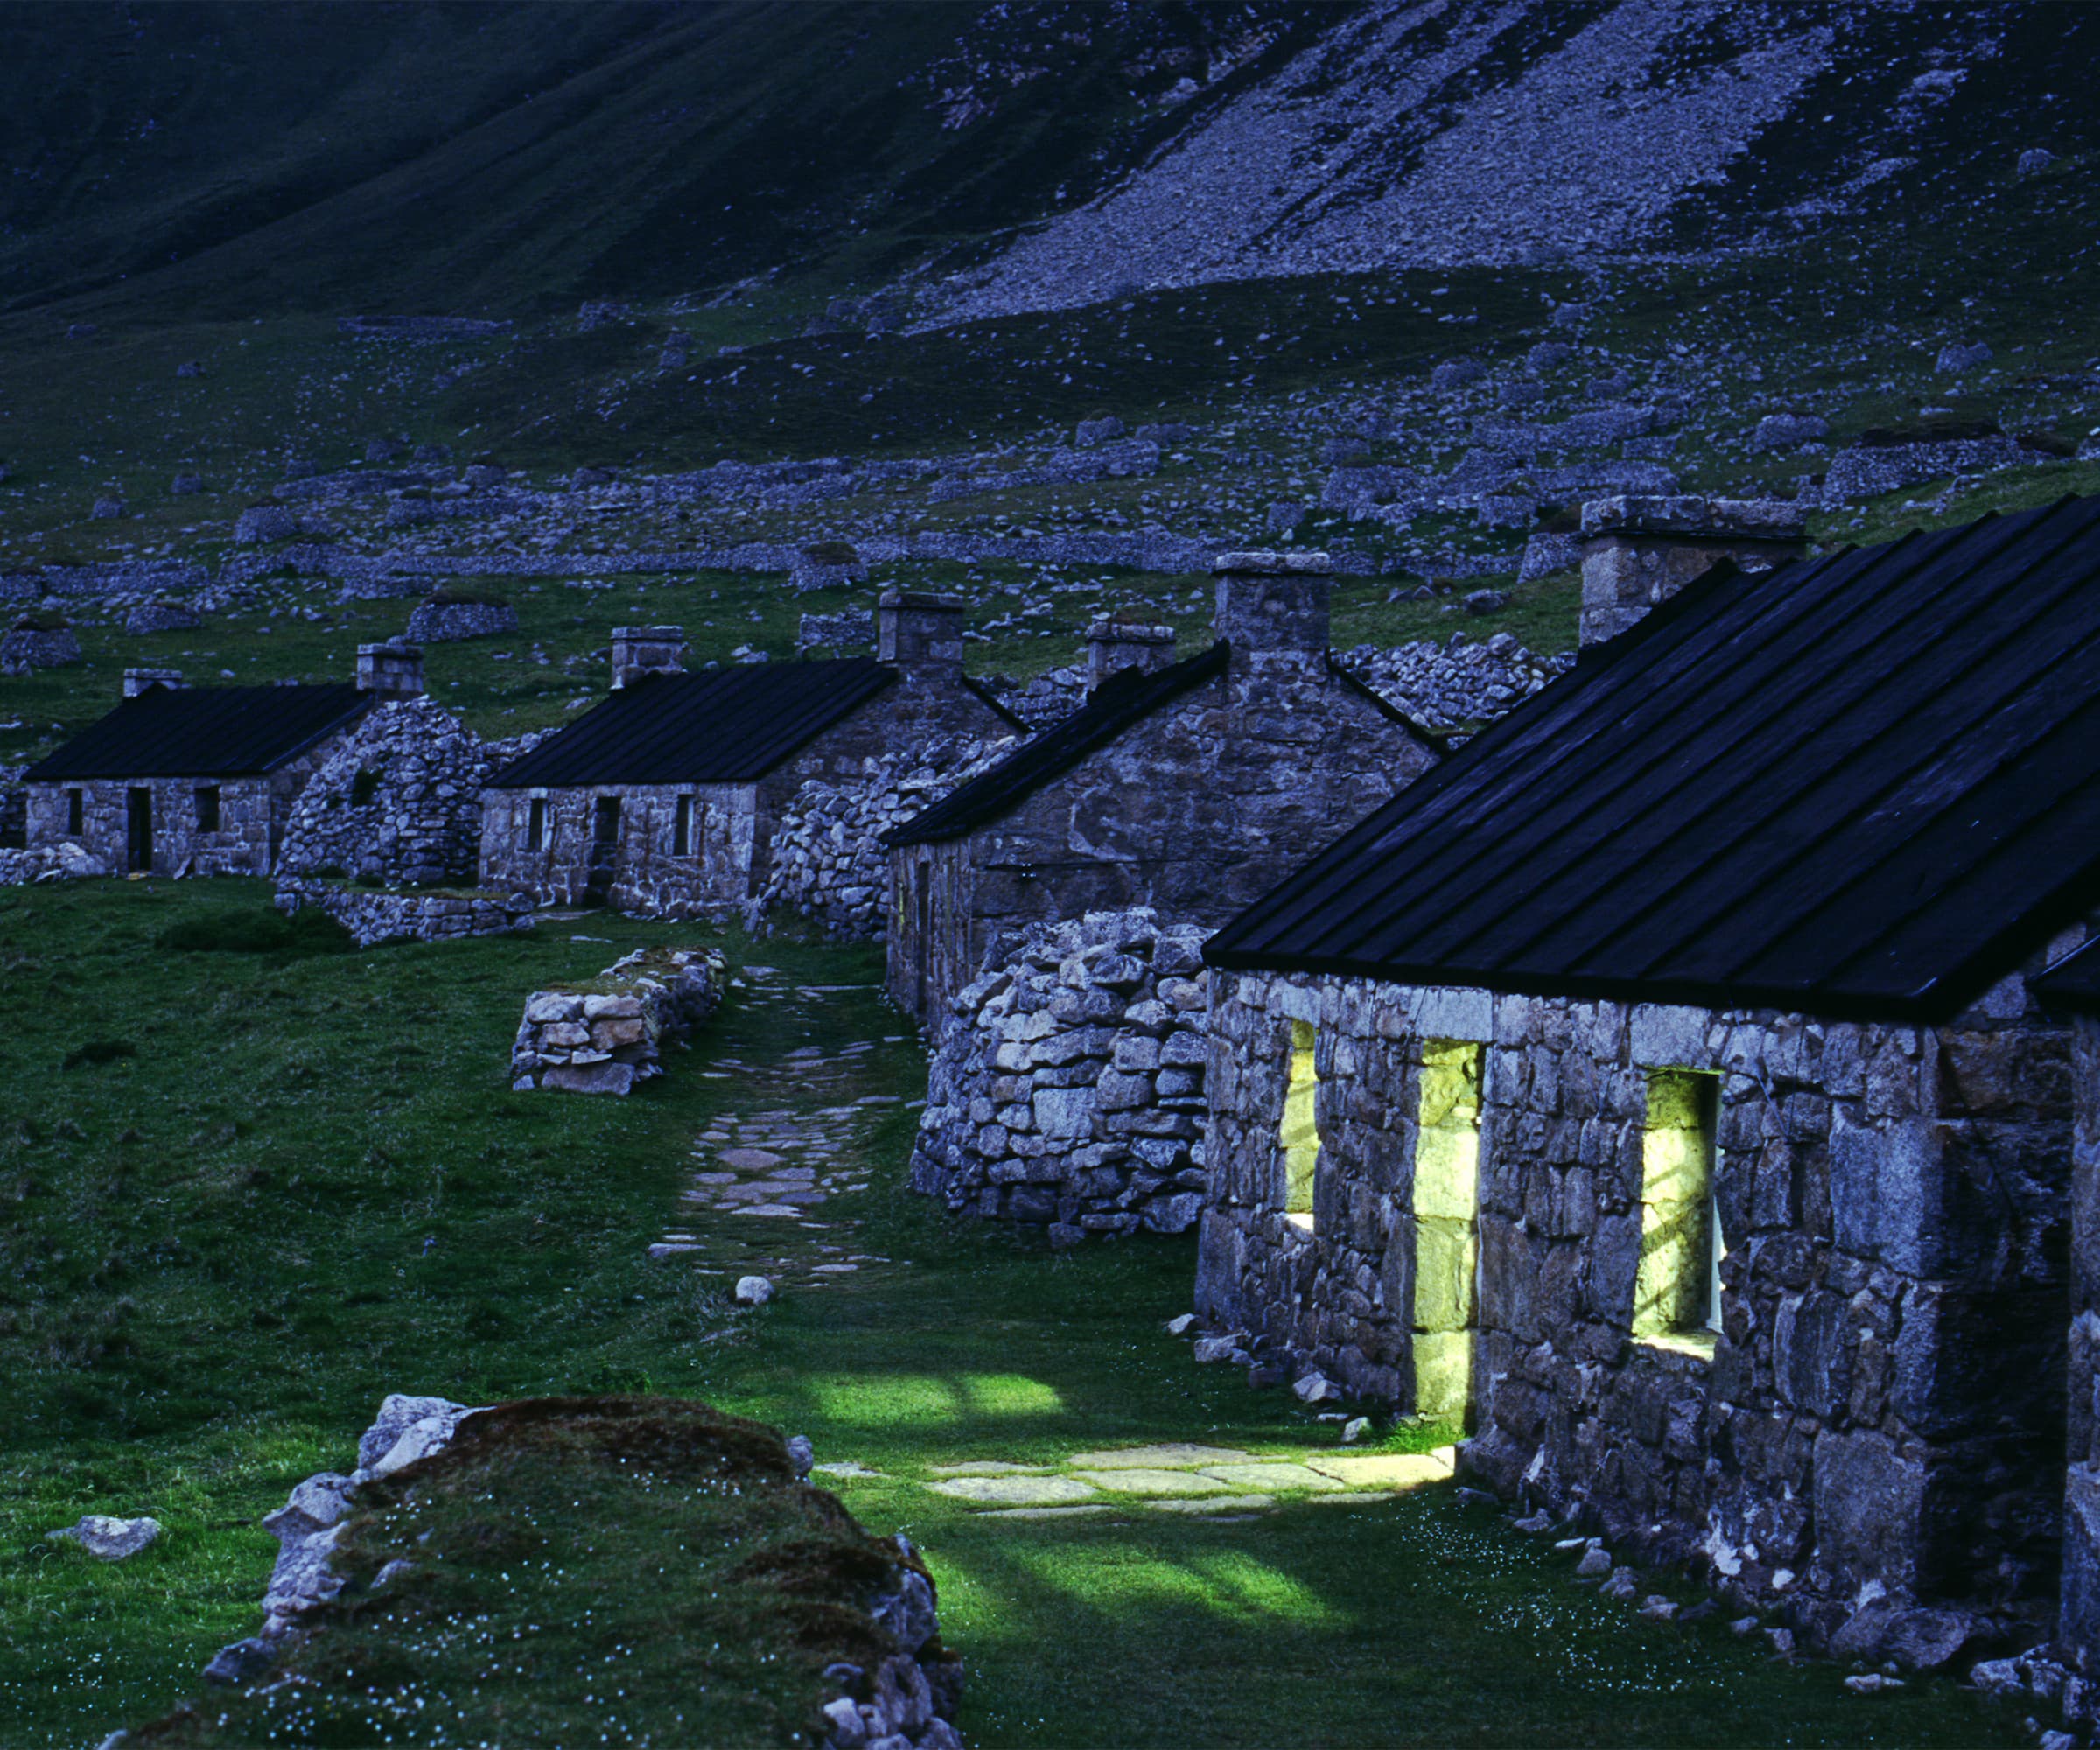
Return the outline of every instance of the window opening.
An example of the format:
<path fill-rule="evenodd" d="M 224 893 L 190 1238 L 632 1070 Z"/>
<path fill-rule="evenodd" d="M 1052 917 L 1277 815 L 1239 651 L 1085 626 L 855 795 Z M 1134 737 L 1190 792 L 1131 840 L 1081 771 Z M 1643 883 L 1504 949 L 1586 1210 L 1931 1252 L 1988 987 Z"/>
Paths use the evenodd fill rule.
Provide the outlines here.
<path fill-rule="evenodd" d="M 197 830 L 201 833 L 215 833 L 220 830 L 220 790 L 217 786 L 200 787 L 195 793 Z"/>
<path fill-rule="evenodd" d="M 547 845 L 546 802 L 544 799 L 534 798 L 529 801 L 528 834 L 528 848 L 536 851 L 543 850 Z"/>
<path fill-rule="evenodd" d="M 1649 1073 L 1643 1145 L 1642 1237 L 1633 1319 L 1634 1336 L 1658 1336 L 1719 1330 L 1720 1304 L 1718 1262 L 1724 1247 L 1714 1194 L 1714 1139 L 1717 1125 L 1718 1076 L 1711 1073 L 1670 1069 Z"/>
<path fill-rule="evenodd" d="M 131 788 L 128 794 L 128 869 L 133 872 L 150 872 L 153 863 L 152 793 L 150 788 Z"/>
<path fill-rule="evenodd" d="M 1424 1043 L 1413 1177 L 1414 1250 L 1412 1339 L 1417 1413 L 1440 1416 L 1462 1415 L 1469 1404 L 1474 1328 L 1477 1323 L 1478 1185 L 1482 1048 L 1478 1042 L 1429 1040 Z"/>
<path fill-rule="evenodd" d="M 693 798 L 690 795 L 679 795 L 676 801 L 673 855 L 681 858 L 690 857 L 692 853 Z"/>
<path fill-rule="evenodd" d="M 84 834 L 84 792 L 75 788 L 67 791 L 67 833 L 76 836 Z"/>
<path fill-rule="evenodd" d="M 1314 1226 L 1314 1190 L 1320 1144 L 1317 1117 L 1318 1079 L 1315 1066 L 1315 1032 L 1310 1023 L 1292 1021 L 1287 1081 L 1278 1139 L 1284 1163 L 1286 1217 L 1309 1231 Z"/>

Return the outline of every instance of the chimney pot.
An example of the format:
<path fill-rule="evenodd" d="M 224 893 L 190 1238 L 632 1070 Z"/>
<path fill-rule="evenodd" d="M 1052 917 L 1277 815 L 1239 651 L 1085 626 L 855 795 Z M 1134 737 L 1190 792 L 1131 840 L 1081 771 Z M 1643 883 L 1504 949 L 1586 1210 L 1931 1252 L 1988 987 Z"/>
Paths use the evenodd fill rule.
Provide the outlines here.
<path fill-rule="evenodd" d="M 1329 640 L 1333 560 L 1326 553 L 1251 550 L 1222 554 L 1214 564 L 1215 592 L 1214 630 L 1218 637 L 1228 640 L 1236 654 L 1244 652 L 1314 654 L 1326 650 Z"/>
<path fill-rule="evenodd" d="M 619 626 L 612 634 L 612 689 L 621 690 L 650 675 L 682 673 L 688 643 L 680 626 Z"/>
<path fill-rule="evenodd" d="M 1746 572 L 1765 571 L 1806 553 L 1805 523 L 1801 508 L 1786 500 L 1618 496 L 1586 503 L 1582 509 L 1583 572 L 1580 643 L 1585 648 L 1616 636 L 1715 564 L 1726 559 Z"/>
<path fill-rule="evenodd" d="M 399 642 L 359 645 L 356 663 L 356 685 L 358 690 L 395 700 L 421 697 L 424 692 L 424 658 L 420 647 Z"/>
<path fill-rule="evenodd" d="M 1175 659 L 1175 631 L 1171 626 L 1141 624 L 1106 617 L 1092 621 L 1088 631 L 1088 687 L 1096 688 L 1113 674 L 1128 668 L 1148 674 L 1170 665 Z"/>
<path fill-rule="evenodd" d="M 126 698 L 137 696 L 157 686 L 175 690 L 184 687 L 183 671 L 171 668 L 130 668 L 123 670 L 122 694 Z"/>
<path fill-rule="evenodd" d="M 960 598 L 890 590 L 884 591 L 878 598 L 877 614 L 877 660 L 911 672 L 952 670 L 959 673 L 963 664 L 963 604 Z"/>

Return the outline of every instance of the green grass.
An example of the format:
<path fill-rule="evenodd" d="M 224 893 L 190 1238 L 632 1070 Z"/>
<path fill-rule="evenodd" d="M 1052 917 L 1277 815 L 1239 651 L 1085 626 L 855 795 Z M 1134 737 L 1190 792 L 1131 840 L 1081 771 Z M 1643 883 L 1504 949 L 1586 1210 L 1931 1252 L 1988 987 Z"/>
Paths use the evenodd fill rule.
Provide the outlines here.
<path fill-rule="evenodd" d="M 0 1368 L 10 1382 L 10 1435 L 0 1468 L 0 1702 L 9 1745 L 76 1745 L 203 1695 L 195 1673 L 215 1647 L 252 1631 L 274 1546 L 256 1523 L 303 1474 L 349 1465 L 353 1440 L 386 1390 L 432 1391 L 471 1402 L 571 1391 L 668 1393 L 812 1437 L 820 1462 L 854 1460 L 885 1474 L 838 1486 L 863 1525 L 913 1537 L 942 1586 L 944 1637 L 970 1663 L 962 1727 L 981 1745 L 1273 1743 L 1281 1719 L 1302 1743 L 1975 1744 L 2013 1741 L 2010 1723 L 1944 1682 L 1860 1702 L 1830 1665 L 1779 1666 L 1716 1628 L 1649 1625 L 1574 1586 L 1561 1558 L 1437 1486 L 1382 1505 L 1303 1504 L 1233 1524 L 1137 1513 L 1065 1522 L 991 1522 L 923 1488 L 932 1465 L 986 1456 L 1045 1462 L 1119 1442 L 1201 1438 L 1283 1456 L 1334 1446 L 1333 1426 L 1229 1369 L 1198 1367 L 1160 1323 L 1187 1306 L 1194 1261 L 1186 1242 L 1153 1239 L 1051 1255 L 1012 1231 L 958 1222 L 900 1190 L 913 1115 L 874 1107 L 854 1143 L 874 1186 L 825 1211 L 861 1221 L 853 1246 L 893 1261 L 738 1314 L 720 1292 L 733 1270 L 779 1245 L 728 1225 L 706 1253 L 724 1275 L 644 1252 L 677 1214 L 693 1137 L 718 1111 L 780 1096 L 708 1072 L 716 1059 L 769 1065 L 800 1046 L 872 1041 L 858 1073 L 871 1091 L 917 1093 L 923 1059 L 875 992 L 872 950 L 728 939 L 732 961 L 779 968 L 772 988 L 850 987 L 764 1003 L 738 991 L 668 1074 L 625 1102 L 508 1093 L 504 1058 L 525 991 L 592 971 L 640 943 L 718 941 L 705 929 L 592 915 L 522 938 L 350 952 L 161 947 L 192 924 L 217 942 L 248 940 L 228 920 L 267 903 L 260 883 L 98 883 L 0 892 L 0 976 L 37 1022 L 0 1045 Z M 634 1612 L 704 1623 L 719 1568 L 671 1563 L 653 1577 L 641 1551 L 721 1522 L 665 1517 L 662 1498 L 599 1477 L 564 1518 L 561 1474 L 525 1466 L 480 1518 L 453 1500 L 395 1500 L 355 1534 L 367 1566 L 414 1536 L 521 1555 L 505 1583 L 466 1562 L 400 1620 L 385 1668 L 314 1654 L 339 1729 L 298 1741 L 384 1742 L 357 1722 L 376 1687 L 426 1699 L 404 1741 L 438 1742 L 434 1725 L 521 1721 L 503 1741 L 597 1742 L 606 1716 L 568 1680 L 581 1649 L 572 1606 L 605 1601 L 631 1700 L 648 1703 L 654 1742 L 689 1742 L 660 1711 L 690 1700 L 693 1649 L 675 1635 L 642 1639 Z M 85 1511 L 153 1512 L 169 1529 L 153 1549 L 114 1568 L 42 1536 Z M 773 1742 L 807 1691 L 735 1677 L 738 1726 L 707 1742 Z M 471 1678 L 478 1652 L 444 1623 L 506 1638 L 524 1676 Z M 1401 1425 L 1382 1444 L 1418 1449 L 1448 1432 Z M 353 1650 L 388 1641 L 385 1612 L 366 1617 Z M 91 1041 L 134 1048 L 60 1068 Z"/>

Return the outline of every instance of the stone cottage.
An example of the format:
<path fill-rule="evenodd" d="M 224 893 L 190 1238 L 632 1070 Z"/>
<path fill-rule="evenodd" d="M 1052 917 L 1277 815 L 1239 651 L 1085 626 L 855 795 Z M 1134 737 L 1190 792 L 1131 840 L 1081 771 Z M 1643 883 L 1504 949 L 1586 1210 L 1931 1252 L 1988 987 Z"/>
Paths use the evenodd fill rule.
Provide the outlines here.
<path fill-rule="evenodd" d="M 989 693 L 962 672 L 962 604 L 953 598 L 886 591 L 878 600 L 877 658 L 760 663 L 695 674 L 683 672 L 684 640 L 679 627 L 622 627 L 612 636 L 613 690 L 606 701 L 492 779 L 484 796 L 480 865 L 484 886 L 532 892 L 543 901 L 598 903 L 674 916 L 713 914 L 741 906 L 765 889 L 777 822 L 786 803 L 809 780 L 855 779 L 882 756 L 950 738 L 1009 735 L 1018 726 Z"/>
<path fill-rule="evenodd" d="M 1434 765 L 1439 750 L 1409 718 L 1335 662 L 1328 646 L 1332 563 L 1324 555 L 1256 552 L 1223 556 L 1216 564 L 1215 642 L 1176 662 L 1171 630 L 1100 620 L 1089 633 L 1088 694 L 1079 710 L 890 835 L 893 910 L 886 941 L 889 993 L 923 1021 L 942 1017 L 952 997 L 975 978 L 996 941 L 1028 925 L 1146 906 L 1169 924 L 1217 925 L 1282 878 L 1340 824 L 1360 818 Z"/>
<path fill-rule="evenodd" d="M 1204 1317 L 1403 1407 L 1465 1419 L 1464 1479 L 1582 1519 L 1652 1559 L 1682 1562 L 1838 1653 L 1936 1665 L 1972 1641 L 2021 1635 L 2054 1614 L 2063 1515 L 2072 1163 L 2069 1029 L 2038 1001 L 2028 977 L 2084 937 L 2100 885 L 2100 500 L 2061 505 L 1752 574 L 1731 564 L 1683 584 L 1682 531 L 1648 570 L 1682 586 L 1323 854 L 1212 937 L 1210 1110 L 1196 1300 Z M 1606 563 L 1624 569 L 1623 518 Z"/>
<path fill-rule="evenodd" d="M 127 670 L 124 699 L 115 710 L 24 774 L 30 850 L 75 844 L 112 872 L 270 875 L 275 869 L 295 803 L 311 775 L 378 702 L 419 696 L 423 690 L 422 653 L 412 646 L 360 646 L 354 683 L 186 688 L 177 670 Z"/>

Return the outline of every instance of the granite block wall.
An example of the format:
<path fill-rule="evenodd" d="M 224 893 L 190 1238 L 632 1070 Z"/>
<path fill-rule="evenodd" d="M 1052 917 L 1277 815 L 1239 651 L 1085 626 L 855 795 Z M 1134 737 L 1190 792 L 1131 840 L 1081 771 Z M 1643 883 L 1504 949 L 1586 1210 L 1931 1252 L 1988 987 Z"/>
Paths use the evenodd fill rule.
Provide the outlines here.
<path fill-rule="evenodd" d="M 1198 1306 L 1214 1324 L 1266 1334 L 1362 1392 L 1413 1408 L 1428 1391 L 1471 1422 L 1460 1469 L 1476 1484 L 1578 1516 L 1656 1559 L 1686 1563 L 1746 1602 L 1785 1610 L 1813 1642 L 1930 1664 L 2054 1612 L 2062 1483 L 2070 1198 L 2068 1036 L 2010 978 L 1946 1026 L 1891 1026 L 1779 1013 L 1565 1001 L 1302 976 L 1214 973 L 1208 1199 L 1200 1237 Z M 1666 1222 L 1656 1164 L 1684 1142 L 1656 1118 L 1689 1076 L 1711 1094 L 1710 1186 L 1694 1205 L 1718 1232 L 1717 1331 L 1698 1318 L 1648 1316 L 1646 1276 L 1667 1246 L 1699 1247 Z M 1451 1276 L 1450 1236 L 1435 1234 L 1422 1197 L 1425 1134 L 1449 1154 L 1450 1059 L 1465 1046 L 1478 1052 L 1474 1294 L 1423 1292 L 1424 1273 Z M 1312 1028 L 1320 1145 L 1311 1209 L 1292 1219 L 1279 1138 L 1295 1024 Z M 1441 1061 L 1446 1096 L 1424 1100 Z"/>

